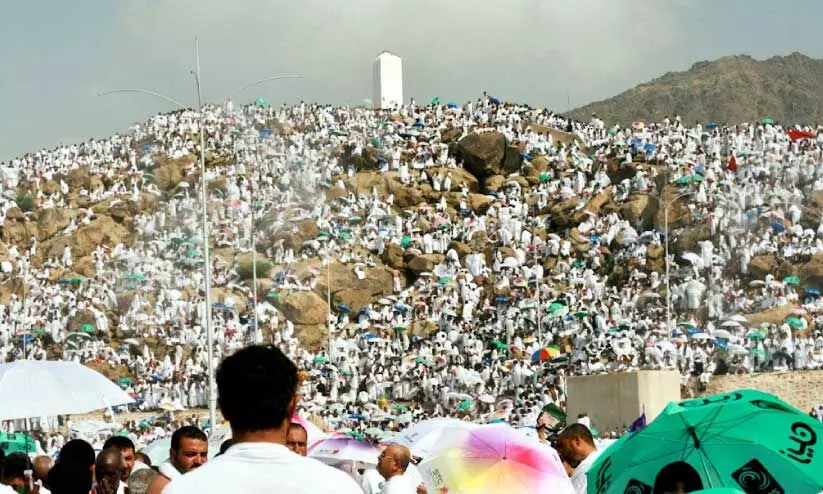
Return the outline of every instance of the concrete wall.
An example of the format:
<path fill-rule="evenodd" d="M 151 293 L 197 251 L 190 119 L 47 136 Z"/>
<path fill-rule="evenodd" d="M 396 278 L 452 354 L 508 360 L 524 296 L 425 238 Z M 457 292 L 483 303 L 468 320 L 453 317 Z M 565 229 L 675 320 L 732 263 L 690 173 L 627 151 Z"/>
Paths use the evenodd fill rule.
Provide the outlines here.
<path fill-rule="evenodd" d="M 375 107 L 385 109 L 399 106 L 403 104 L 403 82 L 402 59 L 395 55 L 388 52 L 383 52 L 377 58 L 374 63 L 373 81 L 374 87 L 373 104 Z"/>
<path fill-rule="evenodd" d="M 567 381 L 569 422 L 575 421 L 580 413 L 587 413 L 594 428 L 602 432 L 623 429 L 639 417 L 645 408 L 648 422 L 653 420 L 669 402 L 680 400 L 680 378 L 676 372 L 666 371 L 640 371 L 638 372 L 569 377 Z"/>
<path fill-rule="evenodd" d="M 773 394 L 803 411 L 808 412 L 813 406 L 823 403 L 823 371 L 800 371 L 799 372 L 769 373 L 742 375 L 713 376 L 709 382 L 708 389 L 699 394 L 704 395 L 723 393 L 738 389 L 754 389 Z"/>

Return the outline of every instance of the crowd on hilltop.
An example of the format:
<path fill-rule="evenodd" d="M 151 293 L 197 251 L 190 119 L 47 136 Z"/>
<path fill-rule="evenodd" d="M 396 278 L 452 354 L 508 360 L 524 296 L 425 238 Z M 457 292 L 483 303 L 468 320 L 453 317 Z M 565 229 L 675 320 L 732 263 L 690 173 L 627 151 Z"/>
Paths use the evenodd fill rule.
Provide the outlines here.
<path fill-rule="evenodd" d="M 154 116 L 126 134 L 30 153 L 2 165 L 0 280 L 6 288 L 0 308 L 0 360 L 60 358 L 128 370 L 121 383 L 145 411 L 174 411 L 208 404 L 205 312 L 212 311 L 215 362 L 250 343 L 274 343 L 306 372 L 298 414 L 330 429 L 361 433 L 400 429 L 423 418 L 449 416 L 533 426 L 546 404 L 564 405 L 567 375 L 672 368 L 689 381 L 707 382 L 714 373 L 814 369 L 823 367 L 823 339 L 816 256 L 823 248 L 823 222 L 814 195 L 823 190 L 823 158 L 816 128 L 777 125 L 769 119 L 732 126 L 684 125 L 678 117 L 609 128 L 595 115 L 588 123 L 486 96 L 465 104 L 409 104 L 391 111 L 309 104 L 292 106 L 224 104 Z M 388 290 L 352 306 L 332 299 L 329 321 L 332 349 L 310 337 L 284 301 L 291 297 L 323 301 L 330 271 L 360 281 L 388 275 Z M 213 306 L 205 307 L 198 148 L 200 127 L 205 131 Z M 491 142 L 498 133 L 505 137 L 505 171 L 481 172 L 467 141 Z M 90 247 L 79 245 L 78 234 L 101 224 L 129 231 L 118 237 L 110 233 Z M 254 291 L 244 266 L 253 250 L 274 267 L 261 270 L 259 289 Z M 132 438 L 145 443 L 167 432 L 150 424 L 135 424 Z M 419 260 L 423 269 L 385 267 L 392 251 L 403 260 Z M 307 219 L 319 233 L 309 240 L 298 235 Z M 126 210 L 128 221 L 102 222 L 102 218 Z M 54 423 L 44 418 L 39 426 L 48 432 Z M 56 227 L 43 217 L 64 219 Z"/>

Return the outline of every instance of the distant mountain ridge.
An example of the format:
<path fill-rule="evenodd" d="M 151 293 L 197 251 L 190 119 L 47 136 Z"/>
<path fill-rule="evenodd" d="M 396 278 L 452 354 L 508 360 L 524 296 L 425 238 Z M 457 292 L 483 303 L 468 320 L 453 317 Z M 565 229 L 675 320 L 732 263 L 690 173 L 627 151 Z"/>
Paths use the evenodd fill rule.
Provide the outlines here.
<path fill-rule="evenodd" d="M 796 52 L 786 56 L 777 56 L 759 61 L 747 55 L 728 56 L 712 61 L 697 62 L 687 71 L 669 72 L 658 78 L 635 87 L 612 98 L 592 103 L 574 110 L 569 114 L 576 119 L 588 120 L 594 112 L 609 125 L 617 123 L 624 125 L 638 119 L 660 121 L 666 116 L 680 115 L 685 124 L 714 122 L 734 124 L 756 121 L 768 116 L 779 122 L 810 123 L 823 119 L 823 61 Z"/>

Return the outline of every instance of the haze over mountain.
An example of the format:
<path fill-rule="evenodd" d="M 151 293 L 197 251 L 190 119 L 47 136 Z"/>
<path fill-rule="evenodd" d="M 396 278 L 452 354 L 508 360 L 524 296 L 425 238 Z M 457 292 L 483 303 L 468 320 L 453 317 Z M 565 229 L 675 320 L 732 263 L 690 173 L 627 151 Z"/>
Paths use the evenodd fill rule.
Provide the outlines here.
<path fill-rule="evenodd" d="M 680 115 L 684 123 L 702 122 L 735 123 L 748 122 L 770 117 L 780 122 L 812 123 L 821 119 L 823 107 L 823 61 L 796 52 L 786 56 L 777 56 L 760 61 L 746 55 L 727 56 L 713 61 L 696 62 L 688 71 L 667 73 L 647 83 L 641 84 L 612 98 L 592 103 L 572 111 L 572 116 L 579 119 L 587 119 L 595 112 L 609 124 L 619 123 L 624 125 L 640 118 L 657 122 L 667 116 Z"/>

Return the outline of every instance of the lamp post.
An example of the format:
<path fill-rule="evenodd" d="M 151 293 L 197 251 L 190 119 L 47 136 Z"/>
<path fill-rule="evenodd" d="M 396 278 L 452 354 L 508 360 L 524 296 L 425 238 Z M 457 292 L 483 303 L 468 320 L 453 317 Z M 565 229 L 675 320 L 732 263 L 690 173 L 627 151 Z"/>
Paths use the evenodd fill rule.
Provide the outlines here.
<path fill-rule="evenodd" d="M 196 86 L 200 144 L 199 155 L 201 179 L 201 204 L 204 251 L 204 291 L 206 308 L 204 325 L 206 329 L 207 341 L 208 374 L 209 390 L 209 417 L 210 433 L 213 434 L 216 426 L 216 390 L 214 366 L 214 334 L 212 322 L 211 283 L 211 269 L 210 262 L 207 199 L 207 189 L 205 159 L 205 134 L 203 118 L 203 111 L 199 46 L 199 39 L 195 37 L 195 70 L 190 72 L 194 78 Z M 121 93 L 138 93 L 156 97 L 173 104 L 180 109 L 189 110 L 188 106 L 172 98 L 155 91 L 130 88 L 132 89 L 116 89 L 100 93 L 98 96 L 102 96 Z M 258 80 L 240 87 L 235 92 L 243 90 L 273 80 L 301 78 L 301 75 L 285 75 L 270 77 Z"/>
<path fill-rule="evenodd" d="M 664 246 L 666 289 L 666 313 L 667 331 L 670 331 L 672 327 L 671 312 L 671 294 L 670 283 L 669 260 L 669 240 L 668 211 L 669 207 L 682 198 L 693 194 L 693 192 L 689 191 L 680 194 L 665 202 L 658 196 L 645 193 L 637 193 L 634 195 L 643 195 L 657 200 L 659 207 L 663 209 L 664 213 L 664 222 L 665 242 Z"/>

